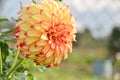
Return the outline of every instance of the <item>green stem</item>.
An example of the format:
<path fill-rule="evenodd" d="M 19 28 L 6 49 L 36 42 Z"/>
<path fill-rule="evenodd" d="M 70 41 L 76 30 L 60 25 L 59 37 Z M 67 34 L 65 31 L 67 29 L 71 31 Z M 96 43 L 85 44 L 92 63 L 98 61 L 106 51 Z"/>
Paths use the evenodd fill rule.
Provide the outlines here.
<path fill-rule="evenodd" d="M 16 53 L 16 55 L 14 61 L 10 69 L 10 71 L 13 69 L 17 61 L 19 54 L 18 50 Z"/>
<path fill-rule="evenodd" d="M 10 70 L 12 71 L 9 71 L 8 75 L 7 73 L 7 80 L 9 80 L 9 76 L 11 75 L 14 70 L 16 70 L 19 65 L 23 60 L 24 59 L 20 59 L 18 63 Z"/>
<path fill-rule="evenodd" d="M 0 74 L 4 73 L 3 72 L 2 67 L 2 58 L 1 47 L 0 48 Z"/>
<path fill-rule="evenodd" d="M 22 61 L 24 59 L 20 59 L 18 63 L 17 62 L 18 56 L 19 56 L 19 52 L 18 51 L 15 57 L 15 59 L 10 69 L 10 70 L 7 75 L 7 80 L 9 80 L 9 78 L 13 71 L 16 70 L 19 65 Z M 17 63 L 17 64 L 16 64 L 16 63 Z"/>

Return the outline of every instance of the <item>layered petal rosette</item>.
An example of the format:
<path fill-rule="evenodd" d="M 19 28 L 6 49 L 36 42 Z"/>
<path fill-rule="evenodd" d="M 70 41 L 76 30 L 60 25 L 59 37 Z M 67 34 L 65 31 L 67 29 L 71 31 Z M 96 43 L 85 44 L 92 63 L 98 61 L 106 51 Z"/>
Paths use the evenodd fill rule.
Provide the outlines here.
<path fill-rule="evenodd" d="M 31 59 L 32 60 L 38 65 L 49 67 L 54 66 L 58 66 L 63 58 L 66 59 L 68 55 L 68 51 L 72 52 L 72 42 L 75 41 L 75 37 L 76 29 L 73 24 L 74 24 L 75 20 L 71 14 L 70 10 L 69 9 L 66 5 L 56 1 L 52 0 L 43 0 L 39 3 L 32 3 L 26 6 L 23 6 L 19 13 L 20 15 L 20 16 L 17 23 L 15 27 L 14 35 L 16 36 L 16 46 L 17 48 L 20 52 L 20 57 L 25 58 Z"/>

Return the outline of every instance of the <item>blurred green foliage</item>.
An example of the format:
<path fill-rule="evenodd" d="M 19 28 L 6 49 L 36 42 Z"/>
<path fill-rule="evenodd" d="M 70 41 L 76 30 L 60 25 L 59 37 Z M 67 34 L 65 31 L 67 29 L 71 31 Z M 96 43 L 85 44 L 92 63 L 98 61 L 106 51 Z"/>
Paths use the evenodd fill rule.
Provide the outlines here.
<path fill-rule="evenodd" d="M 114 27 L 114 28 L 110 37 L 109 43 L 108 48 L 109 46 L 109 52 L 110 50 L 111 55 L 114 55 L 118 52 L 120 52 L 120 27 Z"/>
<path fill-rule="evenodd" d="M 109 51 L 110 55 L 109 53 L 109 57 L 112 61 L 113 67 L 113 76 L 115 73 L 119 73 L 120 75 L 120 60 L 119 59 L 120 55 L 119 57 L 120 53 L 120 27 L 119 26 L 115 26 L 113 29 L 113 30 L 110 36 L 108 46 Z M 120 80 L 120 77 L 119 78 Z"/>

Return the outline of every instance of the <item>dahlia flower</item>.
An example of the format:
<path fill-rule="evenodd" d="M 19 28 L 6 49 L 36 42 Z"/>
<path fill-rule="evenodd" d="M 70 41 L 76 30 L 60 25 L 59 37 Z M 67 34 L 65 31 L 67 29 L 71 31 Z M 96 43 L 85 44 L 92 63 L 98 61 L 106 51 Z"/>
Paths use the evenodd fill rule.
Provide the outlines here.
<path fill-rule="evenodd" d="M 72 52 L 72 42 L 75 41 L 75 37 L 76 29 L 73 24 L 74 24 L 75 20 L 71 14 L 69 9 L 67 5 L 61 3 L 53 0 L 43 0 L 39 3 L 32 3 L 26 6 L 23 6 L 19 13 L 20 15 L 20 16 L 17 23 L 15 27 L 15 31 L 13 33 L 16 37 L 16 47 L 20 52 L 20 57 L 25 58 L 31 59 L 32 60 L 38 65 L 49 67 L 54 66 L 59 66 L 60 63 L 63 58 L 66 59 L 68 55 L 68 51 Z"/>

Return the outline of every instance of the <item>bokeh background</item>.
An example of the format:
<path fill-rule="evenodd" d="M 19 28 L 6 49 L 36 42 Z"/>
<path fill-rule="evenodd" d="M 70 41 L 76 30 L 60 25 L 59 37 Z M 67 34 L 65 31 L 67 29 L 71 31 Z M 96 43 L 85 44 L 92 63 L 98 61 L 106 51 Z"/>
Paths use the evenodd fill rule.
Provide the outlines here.
<path fill-rule="evenodd" d="M 120 80 L 120 0 L 63 0 L 62 3 L 67 4 L 71 10 L 72 14 L 76 19 L 76 21 L 75 25 L 77 26 L 78 32 L 76 35 L 76 40 L 78 41 L 73 43 L 73 52 L 69 54 L 69 56 L 67 60 L 63 60 L 62 64 L 58 67 L 56 68 L 48 69 L 42 72 L 38 72 L 37 70 L 31 70 L 34 74 L 36 76 L 36 80 Z M 3 25 L 10 27 L 14 27 L 15 23 L 14 19 L 17 19 L 19 15 L 17 14 L 20 9 L 20 3 L 22 3 L 22 5 L 28 4 L 32 2 L 32 0 L 0 0 L 0 18 L 8 18 L 10 22 L 8 22 Z M 35 1 L 39 2 L 39 0 Z"/>

